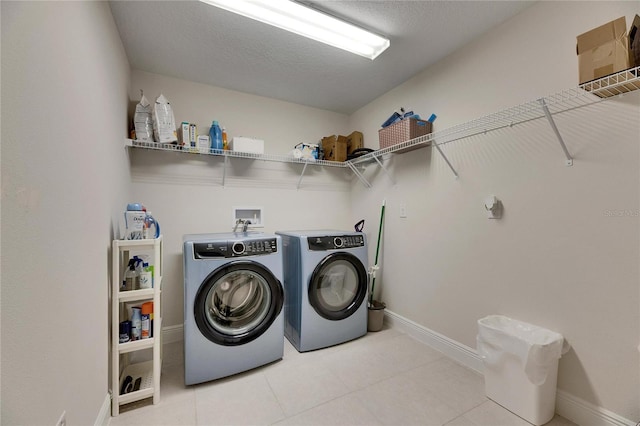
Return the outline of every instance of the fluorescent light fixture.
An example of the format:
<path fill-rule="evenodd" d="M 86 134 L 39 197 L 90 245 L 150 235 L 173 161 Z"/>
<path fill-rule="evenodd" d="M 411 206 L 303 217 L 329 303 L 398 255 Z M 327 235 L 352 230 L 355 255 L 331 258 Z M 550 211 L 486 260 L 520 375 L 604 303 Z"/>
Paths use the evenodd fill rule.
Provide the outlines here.
<path fill-rule="evenodd" d="M 373 60 L 390 45 L 389 40 L 380 36 L 310 8 L 289 0 L 199 0 L 205 3 L 248 17 L 321 42 L 359 55 Z"/>

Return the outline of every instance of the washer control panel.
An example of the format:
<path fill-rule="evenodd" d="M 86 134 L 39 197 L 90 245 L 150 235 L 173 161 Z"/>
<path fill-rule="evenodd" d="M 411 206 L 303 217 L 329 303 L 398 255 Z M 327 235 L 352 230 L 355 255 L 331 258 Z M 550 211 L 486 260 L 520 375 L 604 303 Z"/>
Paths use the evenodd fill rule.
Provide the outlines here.
<path fill-rule="evenodd" d="M 267 238 L 265 239 L 226 241 L 202 242 L 194 242 L 193 247 L 195 259 L 227 258 L 262 255 L 272 254 L 277 252 L 277 238 Z"/>
<path fill-rule="evenodd" d="M 346 249 L 364 246 L 364 235 L 331 235 L 329 236 L 318 236 L 308 237 L 308 246 L 310 251 L 323 251 L 341 249 Z"/>

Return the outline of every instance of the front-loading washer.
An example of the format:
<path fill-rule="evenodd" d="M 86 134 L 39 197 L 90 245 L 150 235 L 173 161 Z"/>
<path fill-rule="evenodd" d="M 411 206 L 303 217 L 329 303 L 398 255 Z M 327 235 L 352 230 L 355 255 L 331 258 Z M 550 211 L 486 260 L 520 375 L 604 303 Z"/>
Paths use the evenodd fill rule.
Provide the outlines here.
<path fill-rule="evenodd" d="M 238 233 L 185 235 L 183 239 L 184 276 L 184 360 L 185 384 L 189 385 L 221 378 L 252 369 L 283 358 L 284 338 L 283 303 L 284 299 L 281 236 L 252 232 Z"/>
<path fill-rule="evenodd" d="M 366 266 L 368 262 L 368 252 L 365 235 L 361 232 L 322 230 L 318 231 L 279 231 L 275 234 L 282 236 L 284 271 L 285 305 L 285 336 L 300 353 L 331 346 L 361 337 L 367 332 L 367 308 L 368 276 Z"/>

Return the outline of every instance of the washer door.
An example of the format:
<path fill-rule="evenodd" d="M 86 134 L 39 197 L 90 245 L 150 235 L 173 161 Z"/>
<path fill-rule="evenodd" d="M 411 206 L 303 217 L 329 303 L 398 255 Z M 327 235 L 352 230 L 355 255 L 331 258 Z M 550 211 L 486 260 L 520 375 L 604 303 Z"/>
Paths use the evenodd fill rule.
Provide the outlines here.
<path fill-rule="evenodd" d="M 197 293 L 194 306 L 194 313 L 197 326 L 203 335 L 215 343 L 227 346 L 233 346 L 245 344 L 255 339 L 264 333 L 271 325 L 282 309 L 284 299 L 282 284 L 267 268 L 253 261 L 238 261 L 229 263 L 215 270 L 205 279 Z"/>
<path fill-rule="evenodd" d="M 365 267 L 359 259 L 353 255 L 345 252 L 337 252 L 325 257 L 316 267 L 311 277 L 308 290 L 309 301 L 311 305 L 319 315 L 326 319 L 335 321 L 345 319 L 357 311 L 365 298 L 367 291 L 367 275 Z"/>

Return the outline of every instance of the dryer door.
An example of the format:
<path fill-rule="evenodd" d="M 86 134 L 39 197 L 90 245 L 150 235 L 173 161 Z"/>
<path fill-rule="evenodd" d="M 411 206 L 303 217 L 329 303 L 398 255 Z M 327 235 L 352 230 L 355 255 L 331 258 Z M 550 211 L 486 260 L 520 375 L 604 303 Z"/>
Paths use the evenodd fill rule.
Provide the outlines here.
<path fill-rule="evenodd" d="M 320 316 L 329 320 L 342 320 L 356 312 L 363 302 L 367 292 L 367 275 L 365 267 L 359 259 L 350 253 L 342 252 L 336 252 L 325 257 L 316 267 L 311 277 L 308 290 L 309 301 L 311 305 Z"/>
<path fill-rule="evenodd" d="M 194 307 L 195 320 L 201 333 L 214 343 L 227 346 L 242 345 L 255 339 L 266 331 L 281 312 L 284 298 L 282 284 L 269 270 L 260 264 L 252 261 L 239 261 L 228 263 L 212 272 L 201 285 L 196 296 Z"/>

